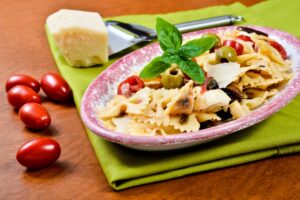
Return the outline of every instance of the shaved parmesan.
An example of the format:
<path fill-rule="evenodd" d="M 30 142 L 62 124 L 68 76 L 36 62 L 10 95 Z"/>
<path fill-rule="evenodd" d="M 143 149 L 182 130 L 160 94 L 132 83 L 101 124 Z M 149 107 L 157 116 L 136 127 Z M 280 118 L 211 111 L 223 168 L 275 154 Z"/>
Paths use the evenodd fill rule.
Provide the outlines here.
<path fill-rule="evenodd" d="M 224 63 L 213 65 L 208 65 L 205 67 L 205 71 L 209 74 L 208 75 L 214 78 L 218 84 L 218 85 L 220 88 L 224 88 L 232 82 L 236 80 L 237 80 L 238 77 L 241 71 L 240 66 L 241 65 L 235 62 L 230 62 L 228 63 Z"/>

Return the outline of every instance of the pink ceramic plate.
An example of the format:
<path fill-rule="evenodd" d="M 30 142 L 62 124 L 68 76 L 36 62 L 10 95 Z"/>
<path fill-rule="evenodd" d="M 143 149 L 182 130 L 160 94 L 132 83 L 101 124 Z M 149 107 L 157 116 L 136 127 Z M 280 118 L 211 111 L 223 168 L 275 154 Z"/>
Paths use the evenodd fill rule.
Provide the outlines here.
<path fill-rule="evenodd" d="M 292 67 L 295 75 L 280 92 L 266 103 L 247 116 L 213 127 L 193 132 L 164 136 L 135 136 L 112 131 L 104 127 L 97 116 L 97 108 L 104 105 L 107 101 L 111 99 L 116 92 L 118 83 L 128 77 L 131 73 L 140 69 L 154 58 L 162 53 L 157 42 L 128 54 L 114 63 L 96 78 L 88 87 L 83 97 L 81 108 L 81 116 L 85 124 L 91 131 L 109 141 L 117 143 L 134 149 L 154 151 L 165 150 L 169 150 L 183 148 L 210 141 L 253 125 L 267 118 L 290 102 L 300 91 L 300 42 L 296 37 L 284 32 L 270 28 L 254 26 L 249 27 L 269 34 L 269 37 L 274 39 L 283 45 L 287 52 L 292 62 Z M 217 32 L 237 28 L 234 26 L 230 26 L 197 31 L 185 34 L 184 39 L 199 37 L 203 34 L 209 32 Z"/>

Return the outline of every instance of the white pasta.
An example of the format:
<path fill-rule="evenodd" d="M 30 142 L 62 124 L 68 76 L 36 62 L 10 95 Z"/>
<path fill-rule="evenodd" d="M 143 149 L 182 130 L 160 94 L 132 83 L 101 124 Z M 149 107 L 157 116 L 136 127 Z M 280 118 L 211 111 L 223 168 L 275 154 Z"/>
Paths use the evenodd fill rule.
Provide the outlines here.
<path fill-rule="evenodd" d="M 195 114 L 197 119 L 201 124 L 201 122 L 210 121 L 220 121 L 221 119 L 217 114 L 213 113 L 197 112 Z"/>
<path fill-rule="evenodd" d="M 179 129 L 181 132 L 188 131 L 186 132 L 195 131 L 199 130 L 200 126 L 200 122 L 198 122 L 198 121 L 195 114 L 194 113 L 189 115 L 171 116 L 170 121 L 170 125 L 174 127 L 175 129 Z"/>
<path fill-rule="evenodd" d="M 171 102 L 167 104 L 167 109 L 166 107 L 165 113 L 171 115 L 190 114 L 192 113 L 194 104 L 193 84 L 193 81 L 191 80 L 183 87 L 182 87 L 177 95 L 178 96 L 173 97 L 173 100 L 169 101 Z"/>
<path fill-rule="evenodd" d="M 247 115 L 249 111 L 249 108 L 242 105 L 237 101 L 235 101 L 229 105 L 230 111 L 232 115 L 233 119 L 237 119 Z"/>

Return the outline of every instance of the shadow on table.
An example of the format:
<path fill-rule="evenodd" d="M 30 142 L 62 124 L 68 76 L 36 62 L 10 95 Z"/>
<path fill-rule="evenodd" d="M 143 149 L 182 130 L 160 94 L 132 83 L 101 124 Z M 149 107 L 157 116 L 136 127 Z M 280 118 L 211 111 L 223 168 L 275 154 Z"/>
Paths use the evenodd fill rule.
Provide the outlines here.
<path fill-rule="evenodd" d="M 39 169 L 28 169 L 24 171 L 23 175 L 25 179 L 29 179 L 33 178 L 40 179 L 49 179 L 49 180 L 56 177 L 60 177 L 64 176 L 73 171 L 72 168 L 71 163 L 67 161 L 59 161 L 59 160 L 52 165 L 48 167 Z"/>

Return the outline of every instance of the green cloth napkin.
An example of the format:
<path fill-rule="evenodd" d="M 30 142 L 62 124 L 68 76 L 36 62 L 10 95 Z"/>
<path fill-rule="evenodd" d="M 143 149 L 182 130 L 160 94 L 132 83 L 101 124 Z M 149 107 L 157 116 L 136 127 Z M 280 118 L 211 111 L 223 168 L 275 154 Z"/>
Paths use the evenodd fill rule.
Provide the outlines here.
<path fill-rule="evenodd" d="M 290 104 L 280 111 L 266 120 L 254 126 L 235 133 L 221 139 L 205 144 L 186 149 L 166 152 L 145 152 L 133 150 L 107 141 L 87 130 L 88 135 L 101 165 L 110 185 L 115 189 L 119 190 L 135 186 L 179 177 L 194 173 L 217 169 L 290 153 L 300 152 L 300 123 L 299 125 L 300 96 L 297 96 Z M 203 9 L 156 15 L 143 15 L 123 16 L 111 18 L 112 19 L 144 25 L 153 28 L 155 24 L 156 17 L 160 16 L 172 23 L 176 23 L 226 14 L 241 15 L 247 20 L 242 24 L 247 24 L 267 26 L 283 30 L 299 37 L 300 31 L 298 24 L 300 20 L 299 4 L 298 0 L 291 0 L 287 1 L 277 0 L 273 0 L 260 3 L 250 7 L 246 7 L 240 3 L 236 3 L 228 6 L 218 6 Z M 80 112 L 80 105 L 83 93 L 89 84 L 108 66 L 118 58 L 111 59 L 105 66 L 88 68 L 75 68 L 68 66 L 56 47 L 52 37 L 48 34 L 49 43 L 58 68 L 63 77 L 67 80 L 73 90 L 74 99 L 78 109 Z"/>

